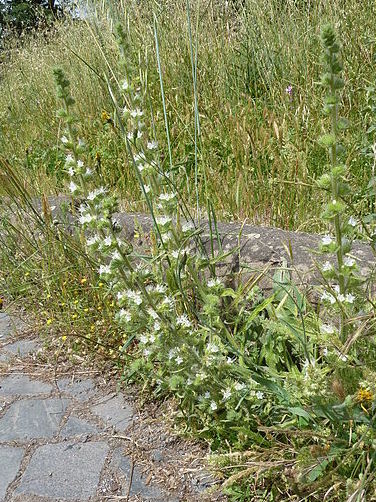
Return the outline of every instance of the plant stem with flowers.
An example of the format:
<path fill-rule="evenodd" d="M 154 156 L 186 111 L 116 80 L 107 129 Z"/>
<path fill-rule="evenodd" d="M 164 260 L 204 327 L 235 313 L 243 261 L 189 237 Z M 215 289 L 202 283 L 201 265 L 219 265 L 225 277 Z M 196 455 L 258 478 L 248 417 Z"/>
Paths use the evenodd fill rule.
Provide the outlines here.
<path fill-rule="evenodd" d="M 319 181 L 319 185 L 330 192 L 331 198 L 323 213 L 323 218 L 330 222 L 335 237 L 334 242 L 330 235 L 323 237 L 322 248 L 324 252 L 334 253 L 336 257 L 336 270 L 328 261 L 322 268 L 322 275 L 327 279 L 328 291 L 324 292 L 322 299 L 334 306 L 336 304 L 340 311 L 339 333 L 342 342 L 346 341 L 349 327 L 348 320 L 351 315 L 351 307 L 355 300 L 353 289 L 357 282 L 354 275 L 356 268 L 355 260 L 349 255 L 353 236 L 352 221 L 347 219 L 345 212 L 346 206 L 342 200 L 350 191 L 346 177 L 347 173 L 346 166 L 339 160 L 343 149 L 338 137 L 339 131 L 347 127 L 345 119 L 339 118 L 338 113 L 341 96 L 340 92 L 345 85 L 341 75 L 342 71 L 342 65 L 339 54 L 340 48 L 337 38 L 332 26 L 328 25 L 322 29 L 321 37 L 324 50 L 323 57 L 326 72 L 322 75 L 322 84 L 327 91 L 324 101 L 324 113 L 330 117 L 330 133 L 323 135 L 320 139 L 320 143 L 329 150 L 330 166 L 330 173 L 323 175 Z M 338 284 L 333 284 L 333 280 L 337 280 Z"/>

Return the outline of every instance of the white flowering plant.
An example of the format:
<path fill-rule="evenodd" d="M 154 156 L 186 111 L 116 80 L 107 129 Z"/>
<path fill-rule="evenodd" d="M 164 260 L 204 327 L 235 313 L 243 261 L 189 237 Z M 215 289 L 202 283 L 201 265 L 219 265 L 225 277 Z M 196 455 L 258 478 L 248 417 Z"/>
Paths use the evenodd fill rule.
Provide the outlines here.
<path fill-rule="evenodd" d="M 126 35 L 120 26 L 117 32 L 121 57 L 122 77 L 107 80 L 115 112 L 109 119 L 122 135 L 127 154 L 153 222 L 149 249 L 137 250 L 127 238 L 117 217 L 118 202 L 111 189 L 101 184 L 101 176 L 89 162 L 90 155 L 76 119 L 68 80 L 60 68 L 54 71 L 61 108 L 58 112 L 63 128 L 59 142 L 64 155 L 68 189 L 78 208 L 76 220 L 84 243 L 88 265 L 93 266 L 94 288 L 104 290 L 121 335 L 121 343 L 114 350 L 125 381 L 135 382 L 153 390 L 154 396 L 174 395 L 181 420 L 228 460 L 237 449 L 241 466 L 247 453 L 260 454 L 270 467 L 258 472 L 259 483 L 272 493 L 269 483 L 280 482 L 288 494 L 309 497 L 312 492 L 323 494 L 336 482 L 332 500 L 342 500 L 346 493 L 356 493 L 361 483 L 346 484 L 345 478 L 360 479 L 371 487 L 369 475 L 375 452 L 374 416 L 375 410 L 374 357 L 376 353 L 373 342 L 372 302 L 363 298 L 363 279 L 359 276 L 351 245 L 358 229 L 358 220 L 350 214 L 343 200 L 349 191 L 346 168 L 340 161 L 341 149 L 337 142 L 338 131 L 346 124 L 338 118 L 339 92 L 343 85 L 340 75 L 339 47 L 332 29 L 327 27 L 322 31 L 327 71 L 322 80 L 329 92 L 324 107 L 331 120 L 331 133 L 320 140 L 328 148 L 331 160 L 330 173 L 320 180 L 320 186 L 331 192 L 323 217 L 328 220 L 329 232 L 322 239 L 322 250 L 330 258 L 319 267 L 325 285 L 321 289 L 321 312 L 316 310 L 292 282 L 287 270 L 279 270 L 274 278 L 274 290 L 267 298 L 253 281 L 230 286 L 218 276 L 216 266 L 226 256 L 206 245 L 201 235 L 201 227 L 193 217 L 178 188 L 183 177 L 176 166 L 165 167 L 157 138 L 152 134 L 145 102 L 147 91 L 139 69 L 128 64 Z M 234 465 L 234 483 L 257 472 Z M 282 476 L 273 472 L 283 462 L 289 462 L 291 472 Z M 106 346 L 104 330 L 97 345 Z"/>

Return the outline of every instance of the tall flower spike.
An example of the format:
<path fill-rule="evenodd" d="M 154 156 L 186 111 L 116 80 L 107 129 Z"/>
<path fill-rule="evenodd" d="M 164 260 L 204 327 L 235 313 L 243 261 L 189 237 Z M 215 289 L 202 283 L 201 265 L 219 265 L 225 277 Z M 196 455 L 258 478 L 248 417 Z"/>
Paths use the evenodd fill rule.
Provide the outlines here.
<path fill-rule="evenodd" d="M 343 196 L 350 192 L 346 179 L 346 167 L 340 160 L 340 155 L 343 150 L 342 146 L 339 142 L 339 132 L 346 127 L 346 120 L 339 118 L 340 92 L 344 86 L 342 75 L 343 66 L 340 57 L 340 48 L 335 31 L 331 25 L 327 25 L 322 28 L 321 36 L 323 51 L 323 61 L 325 69 L 321 79 L 322 84 L 326 91 L 324 102 L 324 113 L 330 117 L 330 132 L 320 138 L 321 145 L 328 149 L 330 161 L 330 173 L 323 175 L 319 181 L 319 186 L 327 190 L 330 194 L 330 199 L 325 208 L 322 217 L 329 221 L 334 237 L 333 243 L 329 237 L 324 237 L 322 241 L 322 251 L 327 252 L 335 252 L 337 264 L 336 269 L 330 272 L 338 282 L 337 300 L 347 298 L 348 291 L 352 283 L 351 276 L 353 268 L 348 266 L 346 255 L 351 250 L 351 241 L 346 235 L 348 227 L 348 219 L 345 215 L 345 205 L 342 201 Z M 346 315 L 343 306 L 339 305 L 341 312 L 341 321 L 340 331 L 342 340 L 346 340 Z M 328 271 L 323 269 L 323 274 Z"/>

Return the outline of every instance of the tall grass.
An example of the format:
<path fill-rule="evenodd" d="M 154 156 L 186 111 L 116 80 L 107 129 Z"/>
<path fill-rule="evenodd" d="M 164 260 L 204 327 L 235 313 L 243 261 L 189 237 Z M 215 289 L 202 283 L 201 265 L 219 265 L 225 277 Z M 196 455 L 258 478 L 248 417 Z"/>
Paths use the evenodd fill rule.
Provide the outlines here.
<path fill-rule="evenodd" d="M 357 185 L 366 186 L 370 168 L 366 159 L 359 154 L 361 134 L 367 129 L 365 88 L 376 79 L 373 61 L 376 32 L 373 23 L 376 8 L 373 1 L 348 1 L 250 0 L 228 3 L 205 0 L 190 2 L 182 1 L 107 2 L 95 4 L 96 18 L 58 24 L 50 37 L 36 35 L 26 43 L 9 51 L 1 69 L 2 92 L 0 98 L 1 151 L 18 170 L 22 169 L 39 191 L 52 192 L 61 191 L 63 160 L 57 149 L 59 121 L 50 122 L 56 105 L 51 70 L 57 63 L 69 70 L 73 93 L 80 104 L 79 113 L 84 135 L 89 141 L 91 155 L 99 167 L 105 164 L 105 181 L 119 191 L 127 209 L 143 209 L 137 185 L 116 125 L 107 121 L 102 111 L 113 112 L 104 75 L 112 79 L 120 76 L 112 21 L 117 16 L 127 29 L 131 41 L 128 57 L 143 68 L 141 77 L 148 80 L 149 105 L 155 112 L 155 129 L 159 138 L 165 138 L 164 150 L 168 153 L 155 47 L 153 12 L 156 18 L 160 59 L 173 165 L 184 165 L 190 183 L 192 206 L 196 205 L 194 183 L 198 184 L 200 204 L 204 207 L 209 196 L 219 216 L 226 219 L 249 219 L 255 222 L 302 230 L 320 230 L 319 203 L 324 197 L 313 185 L 325 168 L 325 152 L 316 142 L 320 132 L 321 97 L 318 88 L 319 63 L 316 59 L 319 27 L 328 19 L 336 24 L 342 35 L 345 56 L 346 98 L 344 110 L 352 125 L 345 138 L 348 154 L 346 161 Z M 167 167 L 170 161 L 167 153 L 164 161 Z"/>

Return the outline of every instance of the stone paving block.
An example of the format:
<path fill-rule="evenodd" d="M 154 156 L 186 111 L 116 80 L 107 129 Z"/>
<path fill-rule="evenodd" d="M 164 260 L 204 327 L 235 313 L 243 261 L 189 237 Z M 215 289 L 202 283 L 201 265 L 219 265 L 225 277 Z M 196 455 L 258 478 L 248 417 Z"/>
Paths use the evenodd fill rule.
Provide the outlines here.
<path fill-rule="evenodd" d="M 37 438 L 51 438 L 58 430 L 61 419 L 69 403 L 69 399 L 50 398 L 52 399 L 27 399 L 14 402 L 0 420 L 0 441 L 5 441 L 18 440 L 22 441 Z"/>
<path fill-rule="evenodd" d="M 85 420 L 78 418 L 79 417 L 70 416 L 67 421 L 60 434 L 61 438 L 65 438 L 78 435 L 98 433 L 98 429 L 96 427 Z"/>
<path fill-rule="evenodd" d="M 74 397 L 78 400 L 83 401 L 90 399 L 96 392 L 95 387 L 94 381 L 90 379 L 74 379 L 72 382 L 72 378 L 59 378 L 57 383 L 59 390 L 68 393 Z"/>
<path fill-rule="evenodd" d="M 30 395 L 42 393 L 46 393 L 51 392 L 53 388 L 52 385 L 36 380 L 31 380 L 28 376 L 24 375 L 11 375 L 0 379 L 0 396 L 9 395 Z"/>
<path fill-rule="evenodd" d="M 146 480 L 150 472 L 143 473 L 136 465 L 133 470 L 132 483 L 130 492 L 130 496 L 134 496 L 138 495 L 141 496 L 143 501 L 158 502 L 177 502 L 177 499 L 173 496 L 161 490 L 158 486 L 154 486 L 151 484 L 146 484 Z M 111 468 L 119 471 L 126 478 L 122 490 L 123 495 L 125 495 L 128 489 L 130 473 L 131 473 L 131 462 L 130 458 L 124 455 L 121 448 L 115 448 L 111 465 Z"/>
<path fill-rule="evenodd" d="M 18 472 L 24 452 L 23 448 L 15 447 L 0 446 L 0 500 L 3 500 L 5 496 L 7 488 L 9 485 L 15 478 Z"/>
<path fill-rule="evenodd" d="M 12 334 L 12 326 L 11 321 L 9 315 L 4 312 L 0 312 L 0 341 L 3 341 L 7 338 Z"/>
<path fill-rule="evenodd" d="M 2 342 L 11 336 L 18 332 L 20 332 L 26 328 L 26 323 L 19 318 L 15 317 L 16 316 L 11 316 L 5 312 L 0 312 L 0 341 Z"/>
<path fill-rule="evenodd" d="M 109 448 L 106 442 L 79 443 L 77 444 L 64 442 L 62 443 L 45 445 L 38 448 L 32 457 L 28 466 L 21 479 L 20 484 L 15 491 L 16 494 L 31 495 L 36 495 L 40 497 L 49 497 L 60 500 L 76 500 L 85 501 L 96 494 L 99 479 Z"/>
<path fill-rule="evenodd" d="M 10 352 L 14 355 L 18 355 L 22 357 L 27 355 L 33 352 L 36 352 L 40 347 L 40 345 L 34 340 L 20 340 L 4 347 L 5 352 Z"/>
<path fill-rule="evenodd" d="M 125 401 L 123 396 L 121 394 L 117 395 L 111 395 L 104 398 L 97 404 L 91 407 L 91 411 L 100 417 L 109 425 L 114 427 L 118 431 L 124 431 L 131 423 L 133 415 L 133 409 Z"/>
<path fill-rule="evenodd" d="M 13 354 L 7 353 L 8 352 L 4 352 L 0 353 L 0 362 L 8 362 L 11 358 L 12 356 L 13 358 Z"/>

